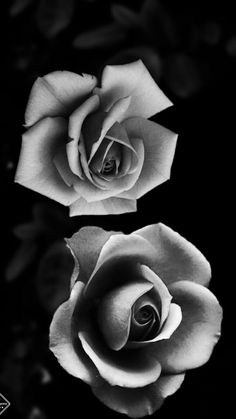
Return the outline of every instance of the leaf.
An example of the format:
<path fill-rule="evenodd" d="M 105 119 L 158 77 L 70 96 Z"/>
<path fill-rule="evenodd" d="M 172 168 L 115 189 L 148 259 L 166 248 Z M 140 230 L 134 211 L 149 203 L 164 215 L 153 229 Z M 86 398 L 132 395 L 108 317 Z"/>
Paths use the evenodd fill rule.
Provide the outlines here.
<path fill-rule="evenodd" d="M 166 47 L 175 46 L 178 42 L 178 36 L 175 23 L 172 17 L 169 12 L 161 2 L 157 0 L 146 0 L 144 3 L 140 13 L 140 18 L 143 29 L 147 34 L 152 42 L 154 41 L 156 45 L 161 45 L 166 44 Z"/>
<path fill-rule="evenodd" d="M 20 13 L 24 12 L 27 7 L 31 5 L 30 4 L 34 2 L 36 0 L 15 0 L 12 4 L 9 11 L 10 16 L 14 18 L 15 17 L 19 15 Z"/>
<path fill-rule="evenodd" d="M 13 232 L 16 237 L 22 240 L 32 240 L 36 237 L 41 235 L 47 231 L 47 229 L 43 226 L 42 225 L 32 222 L 30 223 L 26 223 L 18 225 L 13 229 Z"/>
<path fill-rule="evenodd" d="M 90 30 L 78 35 L 73 41 L 73 45 L 75 48 L 84 49 L 106 48 L 111 47 L 124 40 L 126 36 L 125 32 L 123 32 L 121 27 L 115 23 L 113 23 L 108 25 L 102 26 L 95 29 Z"/>
<path fill-rule="evenodd" d="M 31 240 L 24 242 L 19 248 L 13 256 L 8 265 L 5 274 L 6 280 L 9 281 L 15 280 L 33 261 L 36 255 L 37 251 L 37 245 L 33 243 Z"/>
<path fill-rule="evenodd" d="M 64 241 L 58 241 L 52 244 L 47 251 L 41 260 L 40 263 L 36 279 L 36 286 L 37 292 L 40 302 L 47 312 L 53 314 L 60 304 L 68 298 L 70 290 L 70 280 L 74 265 L 74 261 L 68 248 L 67 248 Z"/>
<path fill-rule="evenodd" d="M 129 29 L 137 26 L 141 23 L 140 22 L 139 14 L 136 13 L 125 6 L 117 4 L 115 4 L 111 6 L 111 13 L 115 21 L 119 24 L 125 28 Z"/>
<path fill-rule="evenodd" d="M 196 63 L 192 58 L 182 52 L 173 54 L 167 58 L 164 64 L 164 69 L 163 74 L 165 78 L 166 82 L 171 90 L 178 96 L 182 98 L 187 98 L 197 92 L 201 87 L 203 82 Z"/>
<path fill-rule="evenodd" d="M 38 27 L 40 31 L 45 37 L 49 39 L 53 38 L 64 29 L 68 26 L 72 19 L 74 8 L 74 0 L 40 0 L 36 15 L 36 20 Z"/>

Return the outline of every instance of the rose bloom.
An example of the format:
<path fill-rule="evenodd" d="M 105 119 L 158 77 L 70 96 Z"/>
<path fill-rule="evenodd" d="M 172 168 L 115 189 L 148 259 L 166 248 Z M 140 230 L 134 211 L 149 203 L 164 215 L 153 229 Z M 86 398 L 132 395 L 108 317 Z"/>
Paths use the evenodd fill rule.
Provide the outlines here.
<path fill-rule="evenodd" d="M 157 85 L 140 59 L 127 65 L 106 66 L 101 76 L 101 87 L 97 87 L 98 81 L 94 76 L 86 74 L 80 75 L 67 71 L 56 71 L 36 80 L 32 88 L 25 114 L 25 125 L 27 130 L 23 136 L 21 151 L 15 181 L 50 198 L 70 207 L 70 215 L 93 214 L 116 214 L 136 211 L 137 199 L 169 178 L 176 145 L 177 135 L 162 126 L 146 119 L 172 105 L 171 101 L 167 98 Z"/>
<path fill-rule="evenodd" d="M 220 335 L 222 311 L 217 299 L 207 288 L 211 274 L 210 265 L 197 248 L 173 230 L 162 224 L 147 226 L 128 235 L 114 232 L 109 232 L 97 227 L 84 227 L 67 241 L 75 260 L 75 266 L 71 282 L 71 293 L 69 299 L 60 306 L 55 313 L 50 328 L 50 348 L 63 368 L 69 373 L 89 384 L 95 396 L 111 409 L 135 418 L 151 414 L 159 408 L 166 397 L 176 392 L 183 382 L 186 370 L 198 367 L 207 362 Z"/>

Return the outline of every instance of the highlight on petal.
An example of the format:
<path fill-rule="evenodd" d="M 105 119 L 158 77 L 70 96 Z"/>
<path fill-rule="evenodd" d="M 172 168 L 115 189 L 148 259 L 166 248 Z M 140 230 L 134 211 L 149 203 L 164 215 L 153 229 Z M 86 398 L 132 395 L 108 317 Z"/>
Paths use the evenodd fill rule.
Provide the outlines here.
<path fill-rule="evenodd" d="M 144 143 L 145 153 L 145 157 L 140 177 L 132 189 L 125 193 L 121 194 L 121 197 L 134 198 L 138 199 L 152 189 L 169 179 L 176 146 L 177 134 L 169 130 L 154 122 L 146 120 L 143 118 L 131 118 L 123 122 L 125 128 L 130 139 L 135 138 L 142 138 Z"/>
<path fill-rule="evenodd" d="M 186 280 L 196 282 L 205 286 L 208 286 L 211 276 L 211 271 L 210 264 L 199 250 L 195 246 L 169 227 L 161 223 L 149 225 L 134 232 L 134 234 L 144 238 L 156 249 L 156 256 L 150 267 L 165 283 L 167 285 L 177 281 Z"/>
<path fill-rule="evenodd" d="M 144 280 L 139 280 L 135 278 L 133 282 L 129 282 L 112 290 L 104 295 L 104 296 L 100 301 L 98 309 L 98 322 L 100 329 L 107 344 L 112 350 L 120 350 L 126 343 L 129 337 L 130 325 L 130 320 L 132 307 L 138 298 L 153 288 L 153 284 Z"/>
<path fill-rule="evenodd" d="M 149 118 L 159 112 L 172 105 L 172 102 L 168 99 L 157 85 L 141 60 L 140 60 L 124 65 L 109 65 L 105 67 L 102 75 L 101 88 L 96 88 L 95 91 L 100 97 L 103 109 L 108 111 L 116 101 L 127 96 L 131 96 L 131 101 L 129 107 L 124 115 L 123 120 L 130 117 L 137 116 L 141 116 L 145 118 Z"/>
<path fill-rule="evenodd" d="M 34 84 L 31 91 L 25 114 L 25 125 L 28 127 L 34 124 L 41 119 L 48 116 L 67 116 L 73 109 L 81 104 L 92 91 L 97 84 L 97 80 L 94 76 L 86 74 L 82 76 L 68 71 L 55 71 L 37 79 Z"/>
<path fill-rule="evenodd" d="M 42 194 L 63 204 L 64 205 L 69 205 L 78 199 L 78 195 L 73 188 L 68 187 L 58 172 L 53 162 L 54 157 L 56 153 L 64 143 L 66 137 L 67 125 L 65 119 L 60 117 L 58 118 L 46 118 L 42 120 L 29 129 L 23 136 L 22 141 L 22 146 L 16 174 L 15 181 L 20 184 Z"/>
<path fill-rule="evenodd" d="M 73 336 L 71 325 L 72 321 L 72 317 L 75 307 L 81 300 L 84 284 L 80 282 L 77 282 L 74 287 L 71 293 L 70 299 L 61 305 L 54 314 L 50 327 L 50 348 L 58 360 L 61 366 L 70 374 L 84 381 L 89 384 L 95 384 L 96 380 L 97 370 L 85 354 L 79 343 L 77 336 Z M 77 344 L 74 343 L 75 339 L 77 339 Z"/>
<path fill-rule="evenodd" d="M 180 324 L 182 320 L 182 312 L 180 306 L 174 303 L 171 303 L 170 306 L 168 316 L 161 330 L 156 339 L 156 341 L 162 340 L 165 339 L 169 339 L 170 337 Z"/>
<path fill-rule="evenodd" d="M 102 344 L 101 340 L 96 338 L 95 329 L 89 332 L 85 330 L 81 330 L 79 333 L 79 337 L 84 350 L 90 358 L 98 370 L 102 378 L 104 378 L 110 385 L 115 386 L 117 385 L 130 388 L 142 387 L 156 381 L 160 375 L 161 369 L 159 362 L 153 357 L 142 353 L 137 350 L 132 352 L 132 356 L 126 351 L 112 351 Z"/>
<path fill-rule="evenodd" d="M 154 383 L 142 388 L 132 389 L 124 388 L 116 386 L 111 386 L 104 381 L 102 384 L 96 387 L 92 386 L 92 390 L 95 396 L 103 403 L 110 408 L 120 413 L 122 413 L 132 418 L 141 418 L 148 415 L 151 415 L 160 408 L 163 403 L 165 398 L 175 393 L 180 387 L 184 380 L 185 374 L 179 374 L 177 375 L 170 375 L 162 376 Z"/>
<path fill-rule="evenodd" d="M 160 341 L 148 347 L 151 352 L 160 362 L 165 373 L 178 373 L 183 371 L 201 366 L 209 360 L 214 347 L 220 336 L 222 314 L 222 310 L 215 296 L 206 288 L 201 285 L 187 281 L 180 281 L 173 284 L 169 287 L 171 293 L 173 297 L 174 302 L 180 306 L 182 311 L 182 320 L 179 326 L 169 339 Z"/>
<path fill-rule="evenodd" d="M 85 215 L 98 215 L 117 214 L 133 212 L 137 211 L 136 201 L 132 200 L 116 198 L 110 198 L 96 202 L 87 202 L 84 198 L 80 198 L 70 206 L 70 216 Z"/>
<path fill-rule="evenodd" d="M 91 226 L 82 228 L 70 238 L 66 239 L 66 242 L 76 262 L 77 260 L 79 265 L 78 272 L 78 280 L 86 283 L 90 277 L 90 276 L 93 271 L 102 248 L 108 239 L 113 235 L 118 233 L 111 231 L 106 231 L 99 227 Z"/>

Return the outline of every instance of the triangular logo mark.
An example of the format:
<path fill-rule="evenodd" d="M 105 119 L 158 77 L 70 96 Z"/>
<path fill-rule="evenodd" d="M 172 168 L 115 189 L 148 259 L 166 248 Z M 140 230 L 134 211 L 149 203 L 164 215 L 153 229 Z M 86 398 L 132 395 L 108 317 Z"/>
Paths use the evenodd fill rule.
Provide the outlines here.
<path fill-rule="evenodd" d="M 10 406 L 10 402 L 0 393 L 0 415 Z"/>

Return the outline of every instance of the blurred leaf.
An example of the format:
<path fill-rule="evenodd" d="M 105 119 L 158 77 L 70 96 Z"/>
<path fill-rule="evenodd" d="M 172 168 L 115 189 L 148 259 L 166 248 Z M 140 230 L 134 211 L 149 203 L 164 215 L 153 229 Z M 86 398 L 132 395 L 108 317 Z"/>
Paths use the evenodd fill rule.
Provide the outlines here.
<path fill-rule="evenodd" d="M 39 407 L 36 406 L 32 408 L 29 414 L 28 419 L 46 419 L 46 417 L 44 413 Z"/>
<path fill-rule="evenodd" d="M 16 252 L 13 256 L 8 265 L 6 270 L 5 275 L 7 281 L 11 281 L 15 279 L 31 264 L 34 259 L 36 255 L 37 249 L 37 245 L 30 240 L 26 241 L 24 241 Z"/>
<path fill-rule="evenodd" d="M 236 57 L 236 35 L 234 36 L 233 36 L 227 40 L 226 45 L 226 49 L 227 53 L 233 57 Z"/>
<path fill-rule="evenodd" d="M 13 230 L 14 235 L 18 238 L 22 240 L 32 240 L 39 235 L 40 235 L 47 231 L 47 229 L 43 226 L 42 225 L 31 222 L 32 223 L 19 224 L 21 225 L 16 226 Z"/>
<path fill-rule="evenodd" d="M 152 42 L 156 42 L 157 45 L 167 43 L 171 45 L 176 45 L 178 38 L 176 31 L 175 24 L 171 16 L 161 3 L 157 0 L 146 0 L 144 3 L 140 13 L 140 17 L 142 21 L 142 25 L 144 30 L 149 36 Z"/>
<path fill-rule="evenodd" d="M 166 82 L 171 90 L 178 96 L 182 98 L 188 98 L 193 94 L 201 87 L 202 83 L 201 77 L 197 66 L 195 62 L 189 56 L 184 53 L 175 53 L 167 58 L 165 62 L 164 72 L 163 72 Z"/>
<path fill-rule="evenodd" d="M 132 48 L 128 48 L 120 51 L 116 54 L 107 60 L 106 64 L 123 64 L 141 59 L 150 72 L 153 77 L 156 81 L 160 79 L 162 71 L 162 61 L 159 55 L 153 49 L 149 47 L 144 45 L 140 45 Z"/>
<path fill-rule="evenodd" d="M 34 205 L 33 214 L 34 224 L 42 226 L 42 231 L 46 230 L 49 234 L 53 232 L 56 239 L 59 236 L 64 236 L 64 231 L 68 225 L 68 217 L 66 211 L 66 209 L 54 206 L 51 206 L 41 203 Z"/>
<path fill-rule="evenodd" d="M 41 260 L 36 280 L 36 286 L 37 292 L 41 305 L 52 315 L 59 305 L 68 298 L 70 287 L 70 279 L 74 266 L 74 262 L 70 252 L 64 241 L 60 241 L 53 243 Z"/>
<path fill-rule="evenodd" d="M 40 0 L 36 15 L 36 19 L 38 27 L 40 31 L 45 37 L 49 39 L 53 38 L 64 29 L 68 26 L 72 19 L 74 8 L 74 0 Z"/>
<path fill-rule="evenodd" d="M 140 23 L 140 19 L 139 14 L 136 13 L 125 6 L 117 4 L 115 4 L 111 6 L 111 13 L 115 21 L 119 24 L 125 28 L 129 29 L 132 27 L 138 26 Z"/>
<path fill-rule="evenodd" d="M 14 0 L 10 8 L 9 13 L 11 17 L 15 17 L 24 11 L 29 5 L 35 1 L 36 0 Z"/>
<path fill-rule="evenodd" d="M 75 48 L 84 49 L 107 48 L 115 45 L 125 39 L 126 35 L 119 24 L 113 23 L 108 25 L 96 28 L 78 35 L 74 38 L 73 44 Z"/>
<path fill-rule="evenodd" d="M 202 37 L 203 35 L 203 39 L 207 44 L 211 45 L 215 45 L 220 41 L 221 33 L 221 29 L 220 25 L 216 22 L 207 22 L 204 27 Z"/>

